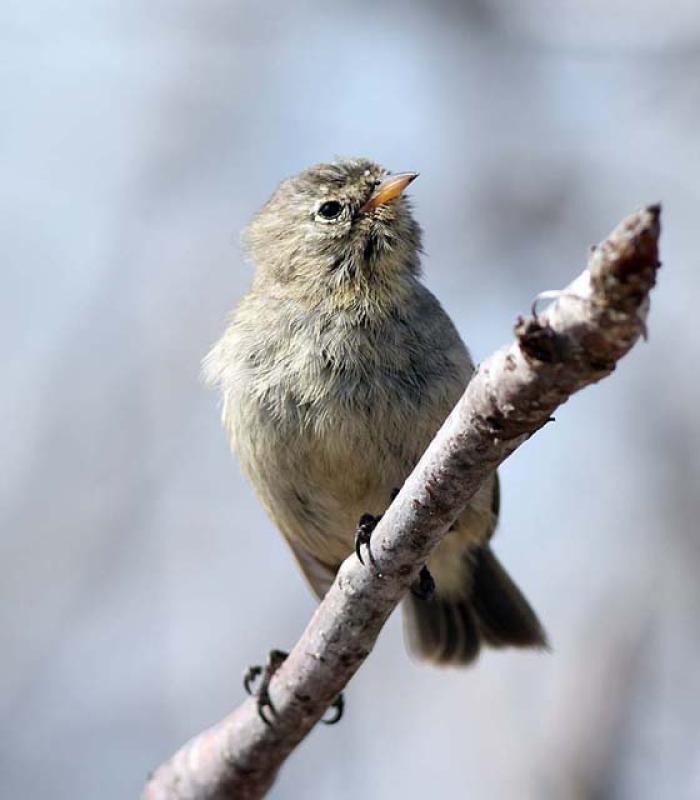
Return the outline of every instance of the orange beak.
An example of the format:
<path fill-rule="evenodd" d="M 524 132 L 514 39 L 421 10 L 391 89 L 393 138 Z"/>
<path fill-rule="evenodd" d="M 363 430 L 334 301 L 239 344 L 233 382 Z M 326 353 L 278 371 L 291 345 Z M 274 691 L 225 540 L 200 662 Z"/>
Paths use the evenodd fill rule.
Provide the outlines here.
<path fill-rule="evenodd" d="M 412 172 L 407 172 L 390 175 L 382 180 L 368 200 L 360 209 L 360 213 L 367 213 L 373 210 L 379 206 L 387 203 L 397 198 L 418 175 L 418 173 Z"/>

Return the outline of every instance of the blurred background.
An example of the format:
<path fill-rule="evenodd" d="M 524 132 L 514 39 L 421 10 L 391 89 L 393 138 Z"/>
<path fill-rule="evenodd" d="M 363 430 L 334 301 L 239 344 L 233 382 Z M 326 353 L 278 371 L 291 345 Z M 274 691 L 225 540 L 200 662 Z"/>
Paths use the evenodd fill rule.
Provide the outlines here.
<path fill-rule="evenodd" d="M 661 272 L 650 315 L 650 342 L 635 349 L 612 378 L 578 396 L 502 468 L 503 514 L 495 549 L 538 610 L 554 643 L 552 654 L 486 653 L 471 671 L 438 671 L 412 663 L 403 650 L 398 613 L 347 693 L 347 716 L 338 728 L 317 728 L 287 764 L 270 796 L 277 798 L 695 798 L 700 797 L 700 570 L 698 258 L 700 179 L 700 7 L 696 1 L 626 0 L 489 0 L 388 3 L 83 0 L 67 3 L 5 0 L 0 11 L 2 292 L 0 302 L 3 378 L 0 441 L 4 464 L 0 492 L 0 795 L 24 800 L 137 797 L 150 768 L 242 700 L 241 671 L 274 647 L 292 646 L 315 607 L 312 597 L 229 453 L 215 398 L 199 381 L 199 363 L 252 278 L 239 246 L 239 233 L 281 178 L 334 156 L 371 156 L 391 169 L 420 171 L 411 193 L 426 236 L 425 281 L 445 305 L 478 361 L 509 340 L 514 319 L 541 290 L 562 287 L 583 268 L 588 247 L 640 204 L 664 204 Z"/>

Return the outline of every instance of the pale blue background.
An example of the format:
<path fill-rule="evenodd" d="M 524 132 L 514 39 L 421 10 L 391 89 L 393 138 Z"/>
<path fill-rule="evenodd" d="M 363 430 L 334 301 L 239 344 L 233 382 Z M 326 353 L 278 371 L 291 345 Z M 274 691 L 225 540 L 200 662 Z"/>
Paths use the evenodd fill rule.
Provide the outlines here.
<path fill-rule="evenodd" d="M 348 692 L 347 718 L 335 729 L 318 728 L 290 760 L 271 795 L 275 798 L 623 798 L 633 800 L 700 797 L 700 595 L 698 365 L 700 142 L 700 7 L 697 2 L 533 0 L 414 3 L 262 3 L 107 0 L 35 3 L 5 0 L 0 13 L 2 294 L 0 625 L 0 795 L 21 800 L 137 797 L 147 772 L 187 738 L 241 701 L 240 672 L 272 646 L 291 646 L 314 609 L 311 597 L 228 452 L 214 397 L 198 383 L 199 362 L 250 280 L 237 235 L 282 177 L 335 154 L 372 156 L 394 170 L 420 170 L 411 194 L 426 237 L 425 280 L 447 307 L 478 360 L 508 340 L 513 320 L 540 290 L 561 287 L 582 268 L 587 247 L 641 203 L 664 202 L 663 267 L 650 318 L 651 340 L 623 362 L 613 378 L 577 397 L 503 468 L 503 517 L 496 549 L 538 609 L 555 645 L 552 655 L 489 653 L 469 672 L 441 672 L 414 665 L 403 652 L 397 615 Z"/>

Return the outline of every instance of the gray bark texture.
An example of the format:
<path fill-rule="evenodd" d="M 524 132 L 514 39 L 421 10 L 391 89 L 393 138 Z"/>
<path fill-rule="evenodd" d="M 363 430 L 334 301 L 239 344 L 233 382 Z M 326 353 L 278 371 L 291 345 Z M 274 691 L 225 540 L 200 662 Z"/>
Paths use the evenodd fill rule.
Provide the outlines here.
<path fill-rule="evenodd" d="M 276 713 L 275 725 L 267 726 L 259 718 L 254 699 L 250 699 L 217 724 L 193 738 L 152 774 L 143 796 L 145 800 L 248 800 L 265 796 L 285 759 L 321 718 L 327 707 L 343 689 L 369 654 L 384 623 L 416 577 L 419 570 L 484 478 L 550 419 L 553 412 L 576 391 L 609 375 L 646 329 L 649 292 L 654 285 L 657 271 L 660 208 L 654 205 L 629 216 L 590 255 L 587 269 L 562 292 L 549 293 L 557 298 L 541 315 L 516 321 L 514 342 L 481 363 L 461 398 L 371 536 L 374 566 L 362 566 L 353 554 L 342 565 L 334 583 L 313 616 L 300 640 L 271 680 L 269 691 Z"/>

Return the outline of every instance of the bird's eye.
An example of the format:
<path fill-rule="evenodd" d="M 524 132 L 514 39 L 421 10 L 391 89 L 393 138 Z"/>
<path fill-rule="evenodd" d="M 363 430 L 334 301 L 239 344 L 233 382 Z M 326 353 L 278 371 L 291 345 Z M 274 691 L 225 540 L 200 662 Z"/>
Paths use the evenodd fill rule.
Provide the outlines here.
<path fill-rule="evenodd" d="M 324 202 L 318 209 L 318 214 L 323 218 L 329 220 L 337 218 L 340 214 L 342 210 L 342 204 L 333 200 Z"/>

